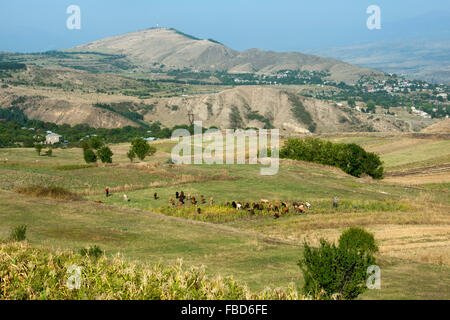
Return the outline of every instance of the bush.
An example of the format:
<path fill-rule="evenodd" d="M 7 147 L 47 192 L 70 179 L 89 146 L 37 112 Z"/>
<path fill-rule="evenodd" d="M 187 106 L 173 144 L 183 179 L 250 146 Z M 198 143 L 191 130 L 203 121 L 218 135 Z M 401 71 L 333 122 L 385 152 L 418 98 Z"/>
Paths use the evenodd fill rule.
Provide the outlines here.
<path fill-rule="evenodd" d="M 367 271 L 368 267 L 375 264 L 375 259 L 372 254 L 373 247 L 369 250 L 365 249 L 367 243 L 362 241 L 353 244 L 348 242 L 355 236 L 354 231 L 348 231 L 343 233 L 339 241 L 339 246 L 330 243 L 323 239 L 320 242 L 320 248 L 314 248 L 305 243 L 304 246 L 304 255 L 298 264 L 303 273 L 305 282 L 303 289 L 304 293 L 315 298 L 327 300 L 332 299 L 355 299 L 366 290 Z"/>
<path fill-rule="evenodd" d="M 112 163 L 112 159 L 113 153 L 109 147 L 105 146 L 104 146 L 100 148 L 97 153 L 98 156 L 102 162 L 103 163 Z"/>
<path fill-rule="evenodd" d="M 315 138 L 308 138 L 306 139 L 289 139 L 280 151 L 280 157 L 318 163 L 338 167 L 348 174 L 358 177 L 364 174 L 366 174 L 376 179 L 382 179 L 384 174 L 384 169 L 379 156 L 374 153 L 366 152 L 363 148 L 356 144 L 333 143 Z"/>
<path fill-rule="evenodd" d="M 11 229 L 9 238 L 10 240 L 19 242 L 20 241 L 24 241 L 26 238 L 26 234 L 27 226 L 25 225 L 21 225 Z"/>
<path fill-rule="evenodd" d="M 42 155 L 45 156 L 52 157 L 53 152 L 52 148 L 50 148 Z"/>
<path fill-rule="evenodd" d="M 85 162 L 88 163 L 93 163 L 97 162 L 97 156 L 92 149 L 83 149 L 83 153 Z"/>
<path fill-rule="evenodd" d="M 85 248 L 81 249 L 79 253 L 83 256 L 86 256 L 97 259 L 104 255 L 104 252 L 99 246 L 95 245 L 88 248 Z"/>
<path fill-rule="evenodd" d="M 54 186 L 46 187 L 35 185 L 31 186 L 21 187 L 15 188 L 15 192 L 26 195 L 37 197 L 45 197 L 57 199 L 72 200 L 78 200 L 79 196 L 61 187 Z"/>
<path fill-rule="evenodd" d="M 378 248 L 373 234 L 366 231 L 365 229 L 357 227 L 351 227 L 342 233 L 339 239 L 339 247 L 345 248 L 349 248 L 358 250 L 362 250 L 373 254 L 374 253 L 378 252 Z"/>

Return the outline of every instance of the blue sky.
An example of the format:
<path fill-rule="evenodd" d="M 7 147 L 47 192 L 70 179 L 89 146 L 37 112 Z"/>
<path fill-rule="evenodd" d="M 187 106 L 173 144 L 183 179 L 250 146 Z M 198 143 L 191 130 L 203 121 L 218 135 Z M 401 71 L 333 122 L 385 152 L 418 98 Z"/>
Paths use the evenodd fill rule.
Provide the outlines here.
<path fill-rule="evenodd" d="M 201 38 L 213 38 L 237 50 L 256 48 L 278 51 L 298 51 L 314 48 L 349 45 L 373 41 L 416 36 L 427 37 L 435 36 L 448 37 L 450 31 L 449 23 L 450 1 L 446 0 L 425 1 L 421 0 L 319 0 L 312 1 L 294 0 L 125 0 L 0 0 L 0 51 L 33 52 L 68 48 L 102 38 L 156 26 L 170 27 Z M 380 6 L 382 15 L 382 30 L 369 31 L 366 27 L 366 7 L 374 4 Z M 66 8 L 70 5 L 78 5 L 81 9 L 81 30 L 67 30 L 66 25 L 67 15 Z"/>

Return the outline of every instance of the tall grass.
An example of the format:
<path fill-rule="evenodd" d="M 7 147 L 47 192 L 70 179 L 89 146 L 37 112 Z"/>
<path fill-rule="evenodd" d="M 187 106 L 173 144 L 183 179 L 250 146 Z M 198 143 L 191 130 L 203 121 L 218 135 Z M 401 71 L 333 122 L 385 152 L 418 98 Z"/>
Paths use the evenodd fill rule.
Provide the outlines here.
<path fill-rule="evenodd" d="M 25 243 L 5 243 L 0 245 L 0 300 L 18 299 L 35 300 L 39 299 L 52 300 L 81 299 L 160 300 L 206 300 L 225 299 L 230 300 L 261 299 L 298 299 L 299 295 L 296 290 L 292 288 L 272 290 L 268 289 L 258 294 L 252 293 L 246 286 L 229 277 L 221 277 L 211 278 L 207 276 L 204 268 L 184 268 L 181 262 L 171 266 L 165 266 L 158 264 L 151 266 L 145 266 L 126 262 L 118 256 L 109 259 L 104 256 L 94 259 L 71 252 L 54 252 L 44 249 L 34 248 Z M 67 283 L 69 278 L 77 275 L 69 272 L 72 265 L 81 268 L 80 280 L 78 289 L 69 289 Z"/>

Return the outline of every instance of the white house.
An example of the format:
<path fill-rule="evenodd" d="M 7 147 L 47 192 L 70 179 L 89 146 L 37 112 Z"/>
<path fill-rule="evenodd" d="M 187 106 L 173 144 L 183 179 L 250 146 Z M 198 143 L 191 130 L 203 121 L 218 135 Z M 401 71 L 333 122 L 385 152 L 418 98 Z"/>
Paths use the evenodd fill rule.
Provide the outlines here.
<path fill-rule="evenodd" d="M 46 144 L 52 144 L 59 143 L 62 137 L 62 136 L 55 133 L 51 133 L 47 135 L 46 136 Z"/>

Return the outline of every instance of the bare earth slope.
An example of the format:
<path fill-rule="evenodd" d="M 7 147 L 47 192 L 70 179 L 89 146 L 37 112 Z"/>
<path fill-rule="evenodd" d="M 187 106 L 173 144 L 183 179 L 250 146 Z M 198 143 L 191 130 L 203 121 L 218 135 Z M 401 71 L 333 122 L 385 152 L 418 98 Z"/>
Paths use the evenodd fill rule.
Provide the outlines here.
<path fill-rule="evenodd" d="M 292 97 L 296 97 L 301 103 L 306 111 L 311 117 L 316 126 L 316 132 L 368 131 L 369 127 L 376 131 L 407 131 L 409 127 L 403 122 L 380 116 L 379 122 L 367 118 L 371 115 L 352 111 L 348 108 L 339 108 L 333 103 L 315 99 L 298 96 L 287 91 L 276 88 L 255 86 L 242 86 L 215 94 L 186 97 L 178 97 L 159 99 L 147 102 L 156 106 L 144 116 L 145 120 L 150 121 L 158 120 L 167 125 L 185 124 L 187 120 L 187 112 L 192 111 L 195 115 L 196 120 L 201 120 L 205 127 L 215 126 L 221 128 L 233 127 L 230 121 L 230 114 L 235 113 L 237 117 L 241 119 L 243 128 L 250 127 L 264 128 L 264 119 L 269 121 L 275 127 L 290 132 L 308 133 L 309 124 L 295 117 L 292 111 L 295 106 Z M 263 121 L 250 117 L 249 113 L 258 114 Z"/>
<path fill-rule="evenodd" d="M 95 93 L 72 92 L 51 88 L 33 88 L 19 86 L 0 90 L 0 107 L 5 108 L 17 106 L 31 119 L 70 125 L 85 123 L 93 127 L 111 128 L 140 125 L 114 112 L 93 106 L 97 103 L 108 104 L 125 104 L 144 117 L 145 122 L 158 121 L 169 127 L 188 123 L 187 112 L 193 112 L 196 120 L 202 121 L 204 127 L 232 128 L 237 126 L 230 121 L 232 117 L 238 120 L 238 128 L 262 128 L 270 126 L 281 129 L 285 133 L 307 133 L 311 132 L 322 133 L 367 131 L 396 132 L 411 131 L 410 124 L 391 116 L 381 115 L 374 116 L 326 101 L 300 96 L 286 89 L 276 87 L 254 86 L 242 86 L 211 94 L 142 99 L 127 96 Z M 296 117 L 294 113 L 294 108 L 302 108 L 310 117 L 310 121 Z"/>
<path fill-rule="evenodd" d="M 422 130 L 423 133 L 444 133 L 449 134 L 450 132 L 450 119 L 445 119 L 441 121 Z"/>

